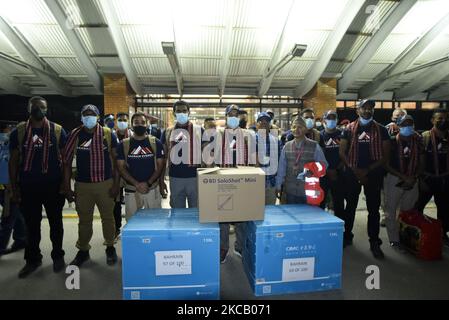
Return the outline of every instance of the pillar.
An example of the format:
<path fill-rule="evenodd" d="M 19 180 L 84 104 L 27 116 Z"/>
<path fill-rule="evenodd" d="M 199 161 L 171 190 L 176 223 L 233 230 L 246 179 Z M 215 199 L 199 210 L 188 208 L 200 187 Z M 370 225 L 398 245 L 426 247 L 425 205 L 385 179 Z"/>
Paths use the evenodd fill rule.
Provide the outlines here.
<path fill-rule="evenodd" d="M 105 74 L 104 77 L 104 114 L 112 114 L 116 115 L 117 113 L 122 112 L 129 113 L 131 107 L 134 112 L 135 104 L 135 94 L 129 84 L 125 75 L 123 74 Z"/>
<path fill-rule="evenodd" d="M 304 96 L 304 108 L 313 108 L 317 117 L 322 118 L 323 114 L 330 109 L 336 110 L 337 79 L 333 78 L 320 78 L 312 90 Z"/>

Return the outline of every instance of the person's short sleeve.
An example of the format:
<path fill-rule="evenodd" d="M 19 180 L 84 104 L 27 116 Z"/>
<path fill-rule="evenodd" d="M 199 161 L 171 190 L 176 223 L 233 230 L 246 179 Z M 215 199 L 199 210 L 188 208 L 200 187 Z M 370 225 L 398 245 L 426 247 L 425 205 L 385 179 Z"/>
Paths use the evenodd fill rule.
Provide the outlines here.
<path fill-rule="evenodd" d="M 390 134 L 389 134 L 387 129 L 383 126 L 380 126 L 380 132 L 382 141 L 390 140 Z"/>
<path fill-rule="evenodd" d="M 111 133 L 111 148 L 116 148 L 118 144 L 118 139 L 116 133 L 112 132 Z"/>
<path fill-rule="evenodd" d="M 17 129 L 15 129 L 11 132 L 10 136 L 9 147 L 10 152 L 17 149 L 18 147 L 18 134 Z"/>
<path fill-rule="evenodd" d="M 117 160 L 125 160 L 124 151 L 124 149 L 123 142 L 121 142 L 117 145 L 116 149 L 117 153 Z"/>
<path fill-rule="evenodd" d="M 67 132 L 63 129 L 65 128 L 61 128 L 61 134 L 59 143 L 59 147 L 61 150 L 64 149 L 65 146 L 67 142 L 67 137 L 68 139 Z"/>
<path fill-rule="evenodd" d="M 156 148 L 157 150 L 156 154 L 156 158 L 161 159 L 159 158 L 164 158 L 164 154 L 163 145 L 159 139 L 156 139 Z"/>

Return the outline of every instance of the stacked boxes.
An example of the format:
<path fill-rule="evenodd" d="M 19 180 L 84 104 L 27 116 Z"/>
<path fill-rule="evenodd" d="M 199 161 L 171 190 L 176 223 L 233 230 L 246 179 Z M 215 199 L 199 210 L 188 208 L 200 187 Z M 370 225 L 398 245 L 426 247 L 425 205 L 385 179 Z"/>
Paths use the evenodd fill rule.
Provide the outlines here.
<path fill-rule="evenodd" d="M 132 299 L 136 300 L 155 299 L 167 300 L 172 299 L 219 299 L 219 283 L 220 279 L 219 258 L 219 227 L 217 223 L 199 224 L 199 214 L 197 209 L 152 209 L 139 211 L 128 223 L 124 228 L 122 234 L 123 280 L 123 297 L 128 300 Z"/>
<path fill-rule="evenodd" d="M 341 289 L 341 283 L 343 228 L 344 222 L 334 216 L 327 213 L 319 208 L 306 205 L 288 205 L 284 206 L 266 206 L 265 220 L 260 222 L 246 222 L 246 238 L 243 259 L 244 268 L 254 292 L 256 296 L 260 296 L 328 290 Z"/>

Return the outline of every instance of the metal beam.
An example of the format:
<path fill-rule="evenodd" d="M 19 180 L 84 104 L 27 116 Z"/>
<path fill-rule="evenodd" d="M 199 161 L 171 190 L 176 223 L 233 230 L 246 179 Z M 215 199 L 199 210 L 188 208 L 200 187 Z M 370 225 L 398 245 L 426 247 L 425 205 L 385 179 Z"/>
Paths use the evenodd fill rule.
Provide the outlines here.
<path fill-rule="evenodd" d="M 121 29 L 117 15 L 112 1 L 108 0 L 100 0 L 99 2 L 105 17 L 105 19 L 109 27 L 109 31 L 119 55 L 120 60 L 126 76 L 132 88 L 136 94 L 142 94 L 144 90 L 138 78 L 136 70 L 132 62 L 130 54 L 125 42 L 125 39 Z"/>
<path fill-rule="evenodd" d="M 0 29 L 23 60 L 26 63 L 34 67 L 31 69 L 36 76 L 48 87 L 55 90 L 60 94 L 66 96 L 72 96 L 72 90 L 65 80 L 59 77 L 45 61 L 41 60 L 35 52 L 25 42 L 23 38 L 18 31 L 11 26 L 0 15 Z M 46 70 L 44 72 L 40 70 Z"/>
<path fill-rule="evenodd" d="M 449 84 L 446 84 L 441 86 L 432 92 L 430 94 L 428 100 L 449 100 Z"/>
<path fill-rule="evenodd" d="M 383 91 L 388 88 L 399 78 L 404 74 L 407 69 L 436 38 L 446 29 L 449 24 L 449 14 L 447 14 L 424 34 L 419 40 L 415 42 L 411 48 L 397 60 L 394 64 L 384 71 L 372 82 L 361 88 L 359 94 L 361 98 L 367 98 Z"/>
<path fill-rule="evenodd" d="M 0 63 L 0 87 L 9 93 L 25 96 L 30 96 L 31 94 L 30 89 L 19 81 L 13 77 L 8 73 L 8 71 L 3 68 L 3 63 L 4 62 Z"/>
<path fill-rule="evenodd" d="M 380 28 L 370 40 L 363 50 L 347 69 L 343 74 L 343 78 L 338 81 L 338 93 L 341 93 L 347 90 L 354 81 L 356 81 L 358 76 L 365 66 L 366 66 L 382 44 L 396 26 L 415 4 L 418 0 L 408 0 L 404 1 L 401 1 L 380 27 Z"/>
<path fill-rule="evenodd" d="M 292 9 L 295 3 L 295 0 L 292 0 L 286 16 L 283 28 L 277 42 L 275 49 L 273 53 L 270 61 L 258 88 L 258 96 L 261 97 L 267 93 L 276 74 L 276 72 L 270 73 L 271 69 L 278 63 L 284 43 L 285 33 L 286 28 L 288 24 Z"/>
<path fill-rule="evenodd" d="M 419 75 L 419 77 L 415 79 L 403 88 L 395 91 L 395 99 L 404 99 L 412 96 L 422 92 L 429 89 L 436 84 L 447 77 L 449 73 L 449 61 L 447 61 L 442 63 L 434 65 Z"/>
<path fill-rule="evenodd" d="M 90 58 L 89 55 L 73 29 L 67 27 L 66 25 L 67 17 L 57 0 L 45 0 L 48 7 L 57 21 L 62 30 L 71 46 L 79 61 L 82 69 L 85 71 L 89 79 L 93 85 L 99 92 L 103 92 L 103 85 L 102 78 L 99 74 L 96 66 Z"/>
<path fill-rule="evenodd" d="M 219 96 L 223 96 L 225 90 L 228 72 L 229 72 L 231 49 L 233 41 L 233 22 L 234 12 L 236 4 L 235 5 L 236 0 L 232 0 L 228 2 L 229 7 L 227 8 L 226 19 L 226 29 L 224 39 L 224 49 L 221 63 L 220 72 L 220 79 Z"/>
<path fill-rule="evenodd" d="M 338 18 L 336 27 L 334 28 L 320 52 L 319 60 L 314 63 L 307 76 L 306 80 L 301 82 L 301 83 L 295 90 L 295 97 L 301 97 L 308 93 L 315 85 L 322 75 L 330 61 L 336 50 L 351 24 L 356 17 L 359 11 L 366 2 L 363 0 L 352 0 L 348 2 Z"/>

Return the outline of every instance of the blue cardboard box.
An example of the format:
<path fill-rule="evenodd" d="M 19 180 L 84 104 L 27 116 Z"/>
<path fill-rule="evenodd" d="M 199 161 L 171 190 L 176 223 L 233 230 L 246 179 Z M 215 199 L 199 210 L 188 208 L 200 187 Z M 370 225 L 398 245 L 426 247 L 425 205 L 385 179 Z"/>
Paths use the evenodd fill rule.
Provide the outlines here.
<path fill-rule="evenodd" d="M 255 295 L 262 296 L 329 290 L 341 288 L 342 252 L 344 222 L 319 208 L 306 205 L 287 205 L 283 206 L 267 206 L 265 212 L 265 221 L 249 222 L 245 224 L 246 232 L 245 247 L 243 251 L 243 260 L 244 268 Z"/>
<path fill-rule="evenodd" d="M 220 286 L 219 249 L 219 225 L 215 223 L 199 224 L 199 214 L 197 209 L 151 209 L 139 211 L 128 223 L 124 228 L 122 233 L 123 285 L 123 298 L 129 300 L 151 300 L 155 299 L 166 300 L 204 300 L 219 299 Z"/>

